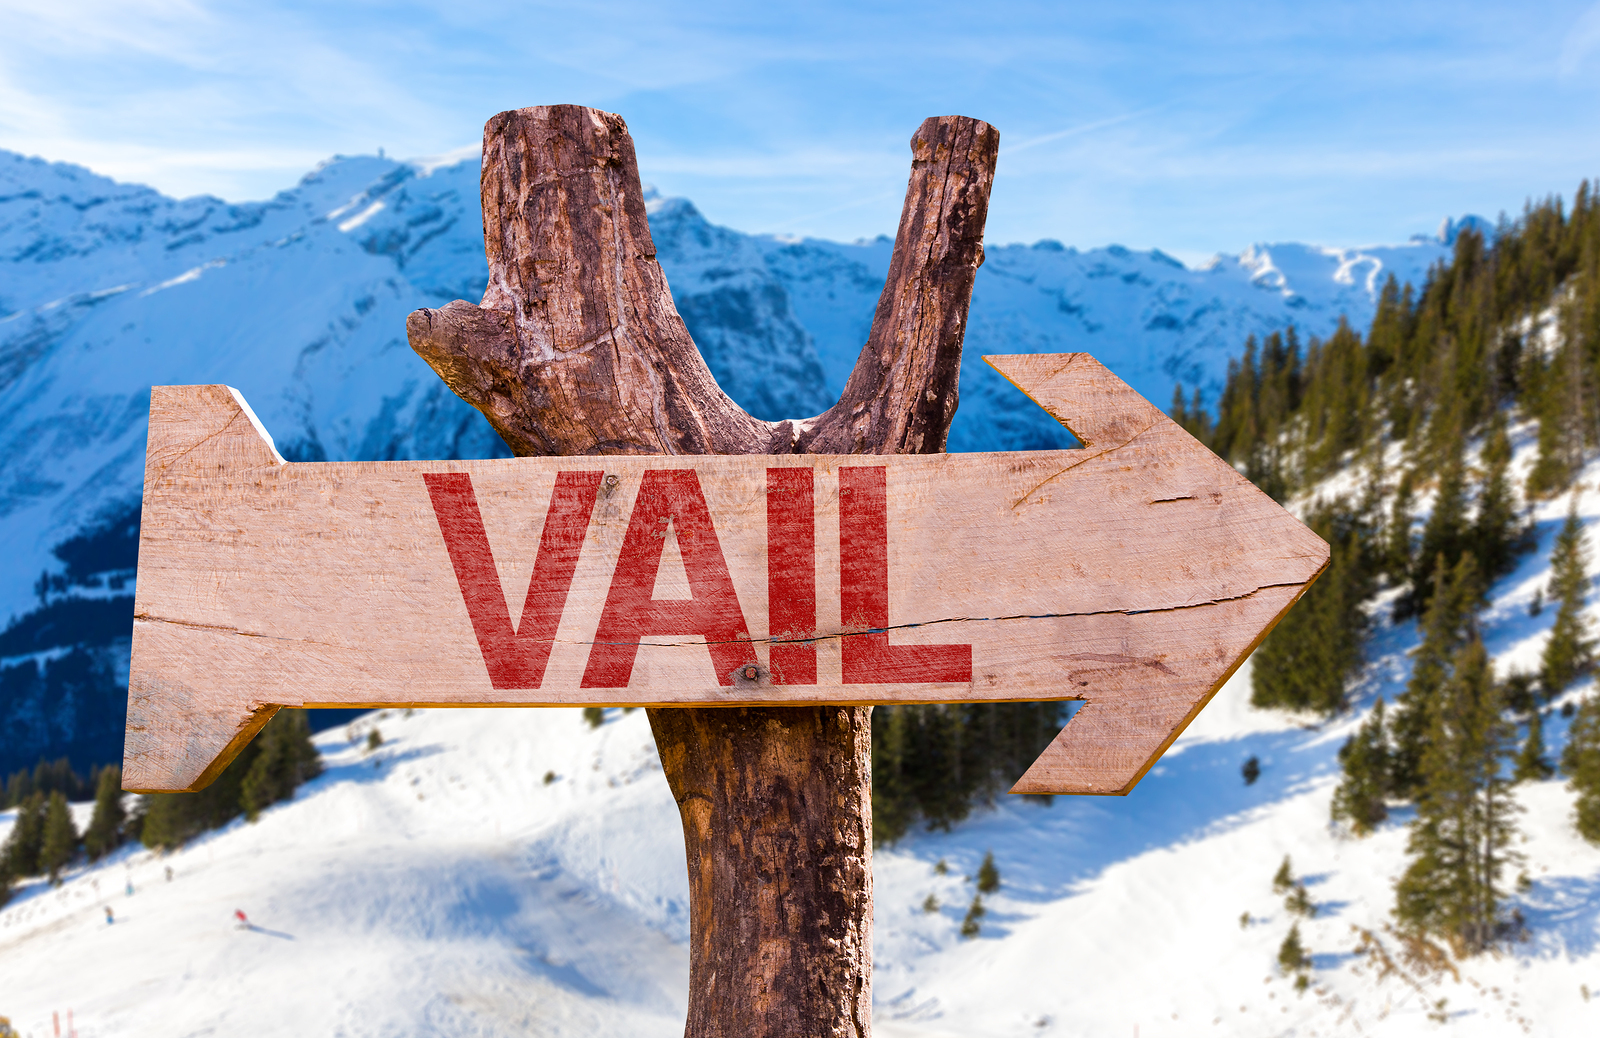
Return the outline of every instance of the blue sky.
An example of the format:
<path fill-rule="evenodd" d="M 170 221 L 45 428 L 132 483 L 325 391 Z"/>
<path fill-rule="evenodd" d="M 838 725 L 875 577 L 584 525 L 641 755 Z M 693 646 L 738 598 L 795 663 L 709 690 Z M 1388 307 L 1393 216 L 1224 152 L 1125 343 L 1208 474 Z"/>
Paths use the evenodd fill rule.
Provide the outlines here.
<path fill-rule="evenodd" d="M 849 239 L 894 231 L 908 163 L 907 139 L 925 115 L 959 113 L 986 119 L 1002 132 L 988 240 L 1158 247 L 1192 262 L 1257 241 L 1303 240 L 1338 245 L 1393 241 L 1434 229 L 1444 214 L 1516 212 L 1527 197 L 1571 192 L 1582 177 L 1600 174 L 1600 3 L 1247 3 L 764 2 L 383 3 L 342 0 L 0 0 L 0 146 L 151 184 L 174 195 L 208 192 L 234 200 L 268 197 L 332 153 L 429 156 L 476 143 L 485 119 L 503 108 L 564 101 L 603 107 L 629 120 L 647 182 L 692 199 L 715 221 L 740 229 Z"/>

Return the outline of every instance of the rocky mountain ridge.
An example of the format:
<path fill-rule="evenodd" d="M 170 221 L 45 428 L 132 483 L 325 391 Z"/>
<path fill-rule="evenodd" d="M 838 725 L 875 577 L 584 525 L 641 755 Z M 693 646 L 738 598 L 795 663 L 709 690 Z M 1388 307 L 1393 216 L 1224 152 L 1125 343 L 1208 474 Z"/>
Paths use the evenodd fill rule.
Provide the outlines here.
<path fill-rule="evenodd" d="M 478 414 L 453 396 L 409 349 L 402 330 L 409 311 L 459 298 L 478 300 L 486 282 L 476 157 L 440 166 L 369 157 L 335 158 L 269 201 L 233 204 L 205 197 L 176 200 L 72 166 L 0 152 L 0 528 L 9 549 L 0 564 L 0 770 L 66 752 L 81 768 L 119 755 L 149 386 L 225 382 L 240 390 L 291 461 L 504 456 L 505 447 Z M 1387 274 L 1418 283 L 1448 252 L 1449 223 L 1439 238 L 1360 250 L 1264 244 L 1192 269 L 1156 250 L 1071 249 L 1054 241 L 990 247 L 975 286 L 951 450 L 1017 450 L 1071 445 L 1066 431 L 981 362 L 986 353 L 1089 351 L 1157 403 L 1166 403 L 1176 380 L 1214 393 L 1246 338 L 1295 324 L 1304 336 L 1330 334 L 1343 314 L 1362 327 Z M 690 202 L 651 196 L 651 227 L 678 307 L 722 387 L 751 412 L 767 419 L 816 415 L 835 400 L 867 334 L 893 246 L 888 237 L 848 244 L 745 234 L 710 224 Z"/>

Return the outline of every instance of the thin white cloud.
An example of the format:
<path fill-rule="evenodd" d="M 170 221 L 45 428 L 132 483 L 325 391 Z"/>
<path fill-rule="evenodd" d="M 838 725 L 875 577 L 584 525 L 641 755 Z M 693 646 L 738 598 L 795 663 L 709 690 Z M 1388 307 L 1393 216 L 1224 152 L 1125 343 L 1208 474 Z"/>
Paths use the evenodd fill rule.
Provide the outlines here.
<path fill-rule="evenodd" d="M 1167 107 L 1166 105 L 1158 105 L 1125 114 L 1094 121 L 1026 139 L 1014 144 L 1002 144 L 999 155 L 1004 157 L 1048 143 L 1084 135 L 1102 129 L 1124 124 Z"/>
<path fill-rule="evenodd" d="M 1579 16 L 1563 36 L 1557 64 L 1558 71 L 1564 78 L 1575 75 L 1590 56 L 1600 49 L 1600 4 L 1596 4 Z"/>

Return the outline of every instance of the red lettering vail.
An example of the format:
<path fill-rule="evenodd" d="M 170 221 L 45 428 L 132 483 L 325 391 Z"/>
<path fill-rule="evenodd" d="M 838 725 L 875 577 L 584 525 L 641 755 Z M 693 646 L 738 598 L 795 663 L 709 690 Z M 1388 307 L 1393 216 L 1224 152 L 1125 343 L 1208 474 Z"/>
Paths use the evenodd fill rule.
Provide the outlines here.
<path fill-rule="evenodd" d="M 886 467 L 846 467 L 840 469 L 841 616 L 846 627 L 867 628 L 869 632 L 842 638 L 842 679 L 845 684 L 906 683 L 963 683 L 971 681 L 971 645 L 893 645 L 889 643 Z"/>
<path fill-rule="evenodd" d="M 603 475 L 601 471 L 565 471 L 557 474 L 519 627 L 513 629 L 471 481 L 468 473 L 427 474 L 423 476 L 494 689 L 536 689 L 541 683 Z"/>
<path fill-rule="evenodd" d="M 720 685 L 731 685 L 736 669 L 756 662 L 743 614 L 694 469 L 645 471 L 582 681 L 583 688 L 619 688 L 628 686 L 642 636 L 698 635 L 705 639 Z M 688 600 L 654 600 L 653 595 L 669 522 L 675 531 L 691 593 Z"/>
<path fill-rule="evenodd" d="M 768 468 L 767 509 L 769 633 L 772 640 L 770 658 L 774 684 L 813 685 L 817 683 L 817 656 L 815 647 L 816 615 L 814 472 L 810 467 Z"/>

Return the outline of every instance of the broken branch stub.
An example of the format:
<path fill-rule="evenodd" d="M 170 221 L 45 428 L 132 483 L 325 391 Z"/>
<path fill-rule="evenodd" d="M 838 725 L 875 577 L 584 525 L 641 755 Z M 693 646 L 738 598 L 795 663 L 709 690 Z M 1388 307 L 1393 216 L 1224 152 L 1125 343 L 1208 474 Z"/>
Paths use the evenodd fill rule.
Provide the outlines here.
<path fill-rule="evenodd" d="M 797 453 L 942 453 L 957 406 L 962 344 L 974 278 L 983 258 L 982 240 L 998 152 L 999 132 L 986 123 L 961 116 L 926 119 L 911 140 L 913 163 L 887 280 L 877 307 L 868 340 L 838 402 L 799 437 Z"/>
<path fill-rule="evenodd" d="M 549 455 L 764 453 L 774 427 L 749 415 L 721 392 L 675 308 L 650 235 L 632 141 L 620 116 L 564 104 L 505 112 L 489 120 L 484 131 L 482 186 L 485 244 L 490 270 L 488 288 L 480 306 L 458 300 L 440 309 L 418 309 L 406 322 L 411 345 L 458 395 L 481 411 L 518 456 Z"/>

